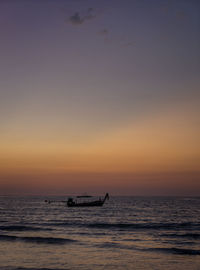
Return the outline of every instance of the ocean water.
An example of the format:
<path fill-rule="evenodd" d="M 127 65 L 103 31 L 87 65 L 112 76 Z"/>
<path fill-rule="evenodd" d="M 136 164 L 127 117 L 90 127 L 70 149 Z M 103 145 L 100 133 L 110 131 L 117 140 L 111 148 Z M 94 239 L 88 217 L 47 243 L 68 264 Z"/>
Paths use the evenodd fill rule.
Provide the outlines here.
<path fill-rule="evenodd" d="M 147 270 L 153 269 L 166 270 L 200 270 L 200 197 L 112 197 L 102 207 L 80 208 L 68 208 L 64 203 L 56 203 L 48 204 L 44 202 L 45 199 L 58 200 L 64 200 L 64 197 L 10 197 L 0 196 L 0 269 L 7 270 L 30 270 L 37 269 L 41 270 L 54 269 L 59 270 L 63 269 L 80 270 L 115 270 L 122 269 L 130 270 L 134 269 Z"/>

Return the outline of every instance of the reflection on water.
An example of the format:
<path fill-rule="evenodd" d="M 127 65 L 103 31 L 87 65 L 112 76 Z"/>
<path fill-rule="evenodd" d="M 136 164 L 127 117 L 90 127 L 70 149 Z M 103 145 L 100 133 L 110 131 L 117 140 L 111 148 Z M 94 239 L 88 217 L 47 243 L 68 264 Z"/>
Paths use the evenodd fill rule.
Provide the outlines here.
<path fill-rule="evenodd" d="M 43 200 L 65 200 L 61 197 L 0 197 L 0 269 L 30 269 L 82 269 L 86 270 L 115 269 L 162 269 L 176 270 L 193 269 L 197 270 L 200 264 L 200 198 L 184 198 L 112 197 L 103 207 L 81 208 L 69 208 L 62 204 L 45 204 Z"/>

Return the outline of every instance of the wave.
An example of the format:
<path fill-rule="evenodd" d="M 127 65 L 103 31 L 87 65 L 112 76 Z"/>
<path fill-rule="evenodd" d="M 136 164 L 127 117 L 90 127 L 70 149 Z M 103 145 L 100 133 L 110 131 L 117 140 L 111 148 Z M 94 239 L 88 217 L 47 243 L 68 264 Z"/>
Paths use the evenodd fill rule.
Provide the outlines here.
<path fill-rule="evenodd" d="M 65 226 L 74 227 L 84 227 L 102 229 L 139 229 L 143 230 L 148 229 L 153 230 L 157 230 L 168 229 L 166 230 L 183 229 L 187 230 L 196 229 L 200 229 L 200 224 L 198 223 L 187 222 L 179 223 L 87 223 L 76 221 L 77 222 L 71 221 L 62 221 L 64 222 L 50 223 L 44 223 L 39 225 L 50 227 L 52 226 L 59 227 L 67 227 Z"/>
<path fill-rule="evenodd" d="M 77 242 L 76 240 L 63 238 L 47 237 L 40 237 L 22 236 L 6 235 L 2 234 L 4 235 L 0 235 L 0 241 L 12 241 L 10 242 L 17 241 L 21 241 L 30 243 L 47 244 L 63 244 Z"/>
<path fill-rule="evenodd" d="M 0 267 L 0 270 L 67 270 L 66 268 L 62 269 L 64 268 L 44 268 L 36 267 L 38 268 L 34 267 L 36 268 L 30 267 L 31 268 L 27 267 L 14 267 L 4 266 L 6 267 L 1 268 L 3 267 Z"/>
<path fill-rule="evenodd" d="M 183 233 L 181 234 L 161 234 L 160 236 L 164 237 L 175 238 L 184 238 L 191 239 L 195 240 L 200 239 L 200 234 L 198 233 Z"/>
<path fill-rule="evenodd" d="M 5 231 L 37 231 L 46 230 L 44 231 L 48 230 L 48 231 L 53 229 L 49 228 L 35 227 L 30 226 L 20 225 L 6 225 L 8 226 L 4 225 L 6 226 L 2 225 L 4 226 L 0 226 L 0 230 Z"/>
<path fill-rule="evenodd" d="M 160 252 L 173 254 L 180 255 L 200 255 L 200 250 L 187 249 L 177 248 L 150 248 L 146 249 L 141 250 L 143 251 L 158 252 Z"/>
<path fill-rule="evenodd" d="M 63 227 L 67 226 L 72 227 L 70 226 L 75 227 L 73 226 L 78 227 L 84 227 L 88 225 L 87 223 L 83 223 L 82 221 L 77 221 L 71 220 L 73 221 L 64 221 L 60 222 L 48 223 L 43 223 L 40 225 L 45 226 L 50 226 L 61 227 L 59 226 Z"/>
<path fill-rule="evenodd" d="M 65 221 L 67 222 L 50 223 L 34 224 L 34 226 L 18 225 L 4 225 L 0 226 L 0 231 L 51 231 L 58 227 L 72 227 L 95 229 L 101 230 L 100 234 L 104 230 L 157 230 L 155 231 L 169 230 L 167 231 L 174 230 L 179 231 L 183 229 L 189 233 L 181 234 L 177 233 L 173 234 L 162 234 L 159 236 L 168 237 L 182 237 L 193 239 L 200 239 L 200 233 L 190 233 L 190 231 L 195 230 L 200 230 L 200 224 L 198 223 L 187 222 L 179 223 L 97 223 L 99 222 L 93 223 L 85 223 L 81 222 Z"/>
<path fill-rule="evenodd" d="M 200 224 L 196 224 L 187 222 L 184 223 L 96 223 L 88 224 L 87 226 L 91 228 L 106 229 L 110 229 L 108 228 L 115 229 L 147 229 L 156 230 L 169 229 L 167 230 L 174 229 L 180 229 L 184 228 L 185 230 L 190 229 L 188 230 L 195 228 L 200 228 Z"/>
<path fill-rule="evenodd" d="M 160 248 L 162 247 L 156 248 L 141 248 L 137 246 L 133 245 L 126 245 L 118 243 L 112 242 L 105 242 L 103 243 L 95 245 L 99 248 L 103 248 L 122 249 L 135 250 L 143 252 L 159 252 L 172 254 L 177 255 L 200 255 L 200 250 L 189 249 L 179 248 L 173 248 L 175 247 L 169 248 Z"/>
<path fill-rule="evenodd" d="M 113 248 L 111 249 L 116 248 L 124 249 L 125 248 L 126 250 L 127 247 L 121 244 L 113 242 L 103 242 L 105 243 L 97 244 L 96 243 L 96 247 L 101 248 Z"/>
<path fill-rule="evenodd" d="M 110 223 L 98 222 L 90 223 L 79 221 L 61 221 L 63 222 L 52 223 L 48 223 L 38 224 L 43 227 L 44 225 L 45 229 L 43 230 L 47 230 L 53 227 L 53 229 L 60 227 L 83 228 L 95 229 L 102 230 L 121 230 L 119 231 L 130 230 L 134 231 L 137 230 L 153 230 L 160 231 L 164 230 L 171 231 L 180 231 L 184 229 L 185 231 L 200 230 L 200 223 L 185 222 L 179 223 Z M 198 235 L 196 235 L 196 239 L 199 239 Z M 190 236 L 192 239 L 192 235 Z M 195 238 L 194 234 L 193 238 Z M 188 236 L 189 238 L 189 233 Z"/>

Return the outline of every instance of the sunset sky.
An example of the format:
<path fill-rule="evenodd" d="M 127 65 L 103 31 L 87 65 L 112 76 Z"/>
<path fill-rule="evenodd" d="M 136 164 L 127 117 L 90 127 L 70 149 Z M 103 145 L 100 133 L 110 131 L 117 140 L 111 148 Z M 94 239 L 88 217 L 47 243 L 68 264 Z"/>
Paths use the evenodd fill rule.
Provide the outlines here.
<path fill-rule="evenodd" d="M 0 7 L 0 194 L 72 194 L 83 193 L 102 194 L 109 192 L 114 195 L 200 195 L 200 1 L 191 0 L 44 0 L 0 0 Z"/>

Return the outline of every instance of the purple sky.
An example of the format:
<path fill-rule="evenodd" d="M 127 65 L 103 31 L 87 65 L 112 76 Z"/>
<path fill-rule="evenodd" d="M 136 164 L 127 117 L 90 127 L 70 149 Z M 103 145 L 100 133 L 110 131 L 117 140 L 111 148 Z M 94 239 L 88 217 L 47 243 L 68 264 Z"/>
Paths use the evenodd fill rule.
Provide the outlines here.
<path fill-rule="evenodd" d="M 170 1 L 154 0 L 150 1 L 132 0 L 106 0 L 62 0 L 52 1 L 18 0 L 1 0 L 0 9 L 0 149 L 2 153 L 0 157 L 0 185 L 9 191 L 9 187 L 18 183 L 21 174 L 25 172 L 34 179 L 32 171 L 37 171 L 42 180 L 41 170 L 47 173 L 52 165 L 49 160 L 51 156 L 56 156 L 55 171 L 98 173 L 115 172 L 117 167 L 121 173 L 145 173 L 146 180 L 146 172 L 157 173 L 157 168 L 164 173 L 173 172 L 186 173 L 183 180 L 189 184 L 189 172 L 197 174 L 194 183 L 199 182 L 199 169 L 200 151 L 199 147 L 200 83 L 200 34 L 200 2 L 193 0 L 176 0 Z M 125 184 L 123 194 L 129 193 L 131 185 Z M 110 189 L 114 188 L 115 177 L 110 178 Z M 134 175 L 132 182 L 137 186 L 137 180 Z M 7 177 L 10 185 L 5 185 Z M 142 193 L 142 186 L 137 190 Z M 191 193 L 197 188 L 195 184 Z M 143 190 L 146 195 L 148 187 Z M 116 160 L 116 156 L 123 157 Z"/>

